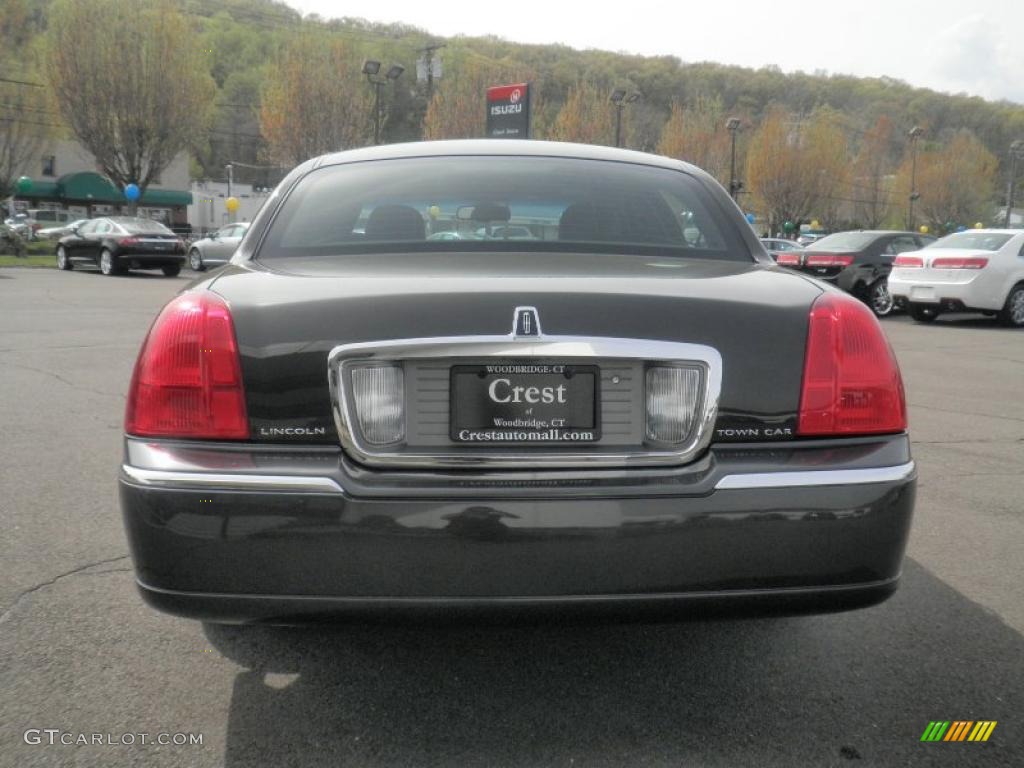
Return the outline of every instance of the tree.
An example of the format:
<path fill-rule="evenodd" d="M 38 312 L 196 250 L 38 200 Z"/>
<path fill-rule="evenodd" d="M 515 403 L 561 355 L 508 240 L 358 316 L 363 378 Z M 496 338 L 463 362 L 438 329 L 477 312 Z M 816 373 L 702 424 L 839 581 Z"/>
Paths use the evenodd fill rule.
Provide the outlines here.
<path fill-rule="evenodd" d="M 285 164 L 297 164 L 317 155 L 367 145 L 372 137 L 374 94 L 361 71 L 361 56 L 343 37 L 307 30 L 292 37 L 264 82 L 259 118 L 261 130 L 272 158 Z"/>
<path fill-rule="evenodd" d="M 888 216 L 891 205 L 891 175 L 893 171 L 890 151 L 893 135 L 892 122 L 883 114 L 863 136 L 859 151 L 853 164 L 851 186 L 857 201 L 854 209 L 855 217 L 862 226 L 868 229 L 878 229 Z"/>
<path fill-rule="evenodd" d="M 686 106 L 674 102 L 668 119 L 663 128 L 657 146 L 658 153 L 694 164 L 711 174 L 726 186 L 729 182 L 731 142 L 730 136 L 725 126 L 726 120 L 725 113 L 720 97 L 708 98 L 699 96 L 692 105 Z"/>
<path fill-rule="evenodd" d="M 143 192 L 171 161 L 203 136 L 215 90 L 196 39 L 171 0 L 138 0 L 129 4 L 116 0 L 60 0 L 50 14 L 48 75 L 61 116 L 82 145 L 95 157 L 98 168 L 120 188 L 135 182 Z"/>
<path fill-rule="evenodd" d="M 569 89 L 567 99 L 548 130 L 548 138 L 555 141 L 577 142 L 581 143 L 613 145 L 615 137 L 615 122 L 614 109 L 608 100 L 608 92 L 588 82 L 578 82 Z M 627 125 L 628 115 L 623 115 L 623 133 L 628 134 Z"/>
<path fill-rule="evenodd" d="M 936 231 L 944 231 L 949 223 L 968 226 L 979 220 L 985 221 L 991 217 L 998 161 L 969 130 L 963 129 L 956 133 L 948 145 L 927 145 L 917 151 L 916 187 L 920 197 L 916 204 L 921 216 Z M 903 162 L 898 175 L 896 187 L 901 200 L 908 200 L 911 187 L 911 162 L 909 155 Z"/>
<path fill-rule="evenodd" d="M 850 164 L 847 137 L 841 125 L 841 115 L 831 108 L 821 107 L 813 113 L 805 131 L 801 137 L 802 143 L 798 160 L 802 175 L 811 188 L 811 212 L 827 230 L 835 230 L 839 228 L 843 204 L 852 199 L 850 192 L 849 168 Z"/>
<path fill-rule="evenodd" d="M 801 153 L 801 123 L 791 121 L 788 113 L 780 107 L 774 107 L 767 114 L 749 142 L 747 158 L 747 188 L 753 195 L 757 207 L 766 214 L 770 232 L 776 232 L 785 221 L 797 222 L 807 217 L 812 209 L 816 194 L 816 181 L 808 177 Z"/>
<path fill-rule="evenodd" d="M 36 158 L 52 128 L 56 119 L 49 109 L 45 88 L 35 83 L 38 79 L 36 71 L 37 47 L 33 42 L 34 27 L 26 0 L 6 0 L 0 8 L 0 72 L 19 74 L 8 79 L 22 82 L 0 82 L 0 201 L 12 194 L 17 175 Z"/>

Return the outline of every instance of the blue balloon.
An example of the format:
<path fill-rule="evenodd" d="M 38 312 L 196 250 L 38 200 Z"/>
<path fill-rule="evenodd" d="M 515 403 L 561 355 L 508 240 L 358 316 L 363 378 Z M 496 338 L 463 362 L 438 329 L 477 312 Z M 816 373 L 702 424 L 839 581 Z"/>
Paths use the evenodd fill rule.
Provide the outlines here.
<path fill-rule="evenodd" d="M 755 214 L 751 213 L 747 213 L 745 217 L 748 223 L 752 224 L 754 223 L 756 219 Z"/>
<path fill-rule="evenodd" d="M 139 187 L 135 183 L 130 183 L 124 187 L 124 193 L 125 197 L 129 202 L 133 202 L 139 199 L 140 195 Z"/>

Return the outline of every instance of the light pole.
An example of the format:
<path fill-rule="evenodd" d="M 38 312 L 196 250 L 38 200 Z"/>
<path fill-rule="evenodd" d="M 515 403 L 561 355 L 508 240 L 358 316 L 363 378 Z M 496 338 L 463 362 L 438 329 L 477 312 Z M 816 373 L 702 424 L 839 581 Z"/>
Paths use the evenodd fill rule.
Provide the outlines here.
<path fill-rule="evenodd" d="M 636 91 L 629 93 L 624 89 L 619 88 L 614 90 L 609 98 L 616 110 L 615 146 L 619 148 L 622 144 L 621 139 L 621 133 L 622 113 L 626 104 L 634 103 L 642 95 Z"/>
<path fill-rule="evenodd" d="M 730 132 L 731 138 L 730 180 L 729 185 L 729 193 L 735 201 L 743 185 L 736 177 L 736 148 L 737 134 L 741 126 L 741 120 L 735 117 L 730 117 L 726 123 L 726 128 Z"/>
<path fill-rule="evenodd" d="M 907 231 L 913 231 L 914 227 L 914 203 L 920 196 L 916 189 L 916 148 L 918 138 L 923 134 L 924 130 L 918 126 L 914 126 L 907 132 L 911 142 L 911 156 L 912 160 L 911 181 L 911 189 L 909 197 L 909 202 L 907 224 Z"/>
<path fill-rule="evenodd" d="M 375 90 L 374 123 L 374 145 L 380 144 L 380 133 L 382 120 L 381 89 L 386 83 L 395 81 L 404 71 L 404 67 L 394 63 L 385 74 L 385 79 L 381 79 L 377 76 L 381 68 L 381 61 L 365 60 L 361 72 L 366 75 L 370 84 L 374 86 Z"/>
<path fill-rule="evenodd" d="M 1004 228 L 1010 228 L 1011 222 L 1011 217 L 1014 201 L 1016 170 L 1016 163 L 1018 159 L 1024 159 L 1024 140 L 1016 140 L 1011 143 L 1009 152 L 1011 164 L 1009 176 L 1005 219 L 1004 224 Z"/>
<path fill-rule="evenodd" d="M 233 180 L 233 164 L 228 164 L 224 167 L 227 174 L 227 195 L 225 199 L 226 201 L 232 197 Z M 234 222 L 234 216 L 233 212 L 229 211 L 229 222 Z"/>

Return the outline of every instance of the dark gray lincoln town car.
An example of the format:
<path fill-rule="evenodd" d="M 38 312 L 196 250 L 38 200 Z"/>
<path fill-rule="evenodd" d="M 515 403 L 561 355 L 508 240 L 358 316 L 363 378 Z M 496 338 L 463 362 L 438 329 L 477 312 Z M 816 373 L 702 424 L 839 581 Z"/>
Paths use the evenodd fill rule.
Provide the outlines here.
<path fill-rule="evenodd" d="M 289 621 L 314 614 L 381 615 L 545 612 L 564 614 L 606 608 L 681 616 L 717 611 L 833 610 L 879 603 L 896 589 L 914 503 L 916 472 L 910 453 L 902 381 L 892 350 L 867 306 L 832 286 L 775 265 L 724 190 L 710 176 L 682 162 L 623 150 L 555 143 L 484 140 L 411 144 L 355 150 L 310 160 L 292 171 L 261 210 L 227 268 L 196 281 L 163 308 L 143 344 L 130 386 L 119 494 L 139 585 L 146 600 L 161 610 L 212 621 Z"/>

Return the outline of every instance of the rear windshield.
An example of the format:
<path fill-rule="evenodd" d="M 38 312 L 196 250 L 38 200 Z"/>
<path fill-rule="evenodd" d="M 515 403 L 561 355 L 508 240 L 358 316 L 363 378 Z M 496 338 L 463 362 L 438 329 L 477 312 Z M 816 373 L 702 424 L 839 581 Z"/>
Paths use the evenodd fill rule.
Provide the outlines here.
<path fill-rule="evenodd" d="M 843 232 L 826 236 L 813 242 L 808 248 L 816 251 L 829 249 L 841 251 L 852 251 L 859 250 L 867 246 L 879 236 L 875 234 L 862 232 Z"/>
<path fill-rule="evenodd" d="M 933 249 L 966 249 L 990 251 L 997 251 L 1010 240 L 1013 235 L 1007 234 L 988 233 L 967 231 L 960 233 L 951 234 L 930 244 L 925 247 Z"/>
<path fill-rule="evenodd" d="M 753 261 L 735 226 L 696 179 L 682 172 L 628 163 L 545 157 L 446 156 L 361 162 L 321 168 L 303 178 L 285 201 L 260 249 L 259 259 L 296 256 L 340 256 L 365 253 L 453 251 L 577 251 L 671 255 Z"/>
<path fill-rule="evenodd" d="M 119 218 L 111 219 L 123 229 L 130 234 L 173 234 L 167 227 L 157 221 L 143 218 Z"/>

